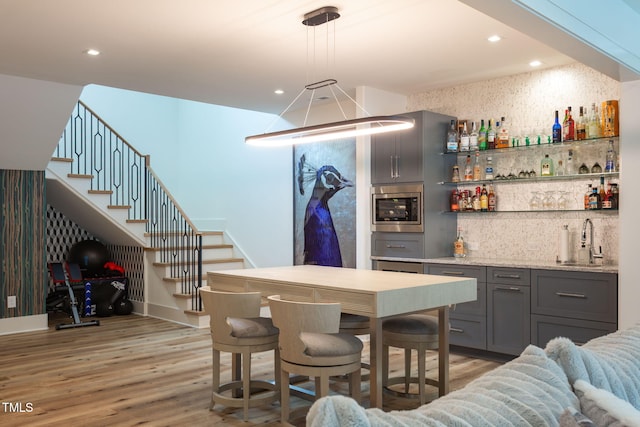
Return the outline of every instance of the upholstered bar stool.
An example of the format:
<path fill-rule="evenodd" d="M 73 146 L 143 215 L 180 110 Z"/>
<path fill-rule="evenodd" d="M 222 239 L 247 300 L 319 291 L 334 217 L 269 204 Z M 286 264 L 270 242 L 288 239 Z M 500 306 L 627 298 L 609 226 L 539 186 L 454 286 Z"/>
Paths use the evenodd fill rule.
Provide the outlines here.
<path fill-rule="evenodd" d="M 271 319 L 260 317 L 261 296 L 259 292 L 238 293 L 213 291 L 208 286 L 199 289 L 205 311 L 210 317 L 213 369 L 211 411 L 216 403 L 229 407 L 243 407 L 243 419 L 247 422 L 249 408 L 267 405 L 278 399 L 280 386 L 279 378 L 280 364 L 278 345 L 278 330 L 272 323 Z M 256 353 L 274 350 L 274 368 L 275 384 L 268 381 L 251 380 L 251 354 Z M 232 353 L 231 381 L 220 384 L 221 367 L 220 352 Z"/>
<path fill-rule="evenodd" d="M 268 298 L 274 325 L 279 328 L 279 345 L 281 361 L 281 384 L 288 384 L 290 374 L 300 374 L 315 379 L 315 399 L 329 395 L 329 378 L 345 374 L 350 376 L 350 394 L 356 401 L 360 401 L 360 367 L 363 344 L 361 340 L 352 335 L 339 332 L 340 314 L 340 303 L 315 303 L 286 301 L 276 295 Z M 281 390 L 281 422 L 287 425 L 291 414 L 289 402 L 290 390 L 283 386 Z M 299 408 L 305 411 L 309 408 Z"/>
<path fill-rule="evenodd" d="M 382 327 L 383 361 L 383 385 L 386 391 L 395 392 L 387 387 L 404 383 L 405 389 L 403 394 L 394 392 L 404 397 L 415 397 L 415 394 L 409 393 L 410 383 L 418 383 L 418 397 L 421 405 L 426 403 L 425 383 L 434 386 L 439 386 L 438 380 L 426 378 L 426 350 L 437 350 L 439 345 L 438 326 L 438 317 L 425 314 L 411 314 L 388 319 L 383 322 Z M 403 377 L 397 377 L 389 378 L 389 347 L 404 348 L 405 364 L 405 373 Z M 417 352 L 418 368 L 418 377 L 411 377 L 411 352 L 414 348 Z"/>

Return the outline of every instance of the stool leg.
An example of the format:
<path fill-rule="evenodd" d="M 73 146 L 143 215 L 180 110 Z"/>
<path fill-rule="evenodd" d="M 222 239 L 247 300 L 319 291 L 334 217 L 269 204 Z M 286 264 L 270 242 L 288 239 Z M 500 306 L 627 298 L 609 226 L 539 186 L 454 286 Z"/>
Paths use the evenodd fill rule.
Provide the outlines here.
<path fill-rule="evenodd" d="M 231 353 L 232 365 L 232 381 L 239 381 L 241 378 L 241 354 L 237 353 Z M 232 392 L 232 397 L 237 398 L 241 397 L 241 390 L 235 388 Z"/>
<path fill-rule="evenodd" d="M 213 348 L 212 353 L 212 398 L 210 407 L 210 411 L 214 409 L 215 403 L 213 399 L 213 393 L 218 391 L 220 384 L 220 351 Z"/>
<path fill-rule="evenodd" d="M 426 351 L 424 346 L 420 345 L 417 350 L 418 364 L 418 379 L 419 393 L 420 405 L 424 405 L 426 401 L 425 383 L 426 381 Z"/>
<path fill-rule="evenodd" d="M 288 423 L 290 411 L 289 404 L 289 386 L 288 388 L 289 380 L 289 372 L 281 368 L 280 373 L 280 384 L 282 385 L 281 390 L 281 397 L 280 401 L 281 405 L 281 422 L 284 424 Z"/>
<path fill-rule="evenodd" d="M 243 413 L 244 421 L 248 421 L 248 417 L 249 405 L 251 394 L 251 373 L 250 375 L 251 367 L 251 353 L 249 352 L 242 355 L 242 375 L 243 389 L 242 393 L 243 399 Z"/>
<path fill-rule="evenodd" d="M 388 385 L 389 371 L 389 346 L 385 345 L 383 345 L 382 360 L 382 386 L 385 387 Z"/>
<path fill-rule="evenodd" d="M 359 404 L 361 400 L 361 373 L 360 368 L 349 375 L 349 384 L 350 394 L 353 399 Z"/>
<path fill-rule="evenodd" d="M 275 389 L 276 391 L 280 391 L 282 389 L 283 385 L 280 374 L 280 366 L 281 368 L 280 357 L 279 349 L 277 346 L 274 350 L 274 357 Z M 287 377 L 287 383 L 283 386 L 288 388 L 288 379 Z"/>
<path fill-rule="evenodd" d="M 320 397 L 329 396 L 329 376 L 322 372 L 319 377 L 316 377 L 315 381 L 316 387 L 315 400 L 319 399 Z"/>
<path fill-rule="evenodd" d="M 405 393 L 408 393 L 409 391 L 411 376 L 411 349 L 406 349 L 404 350 L 405 362 Z"/>

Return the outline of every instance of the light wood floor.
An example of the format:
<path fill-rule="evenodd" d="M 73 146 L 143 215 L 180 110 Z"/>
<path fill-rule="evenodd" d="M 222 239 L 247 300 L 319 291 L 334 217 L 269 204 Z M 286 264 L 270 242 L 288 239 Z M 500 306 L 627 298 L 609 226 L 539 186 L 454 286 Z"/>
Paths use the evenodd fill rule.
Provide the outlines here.
<path fill-rule="evenodd" d="M 251 423 L 243 423 L 241 410 L 216 407 L 216 411 L 209 411 L 211 379 L 211 352 L 209 329 L 200 330 L 151 318 L 130 315 L 101 318 L 101 325 L 57 331 L 52 327 L 47 331 L 0 336 L 0 426 L 118 426 L 149 425 L 153 426 L 202 425 L 213 426 L 280 425 L 278 402 L 267 408 L 250 410 Z M 451 354 L 451 390 L 458 389 L 481 374 L 496 367 L 500 363 Z M 262 353 L 253 356 L 252 368 L 256 377 L 273 378 L 272 353 Z M 385 410 L 417 407 L 416 401 L 385 396 Z M 395 351 L 391 358 L 391 369 L 397 371 L 402 369 L 402 354 Z M 437 362 L 435 356 L 427 362 L 429 370 L 437 376 Z M 347 384 L 336 384 L 335 392 L 347 393 Z M 364 404 L 368 406 L 368 385 L 363 383 Z M 296 398 L 291 399 L 296 406 L 308 404 Z M 51 318 L 51 324 L 59 323 L 61 319 Z M 225 354 L 225 361 L 230 367 L 230 357 Z M 14 412 L 20 403 L 23 412 Z M 367 345 L 364 357 L 368 359 Z"/>

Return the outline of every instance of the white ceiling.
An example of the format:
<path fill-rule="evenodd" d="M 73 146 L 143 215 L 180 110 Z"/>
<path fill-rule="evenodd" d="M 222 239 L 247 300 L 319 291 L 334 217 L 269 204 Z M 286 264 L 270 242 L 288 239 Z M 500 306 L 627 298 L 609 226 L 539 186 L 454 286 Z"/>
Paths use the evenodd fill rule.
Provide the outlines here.
<path fill-rule="evenodd" d="M 542 68 L 568 64 L 574 60 L 456 0 L 240 0 L 233 2 L 218 0 L 0 0 L 0 73 L 76 85 L 97 84 L 167 96 L 274 113 L 280 113 L 307 83 L 333 76 L 346 91 L 362 85 L 402 94 L 411 94 L 431 89 L 530 71 L 529 62 L 535 58 L 543 62 Z M 323 6 L 336 6 L 342 15 L 335 23 L 335 34 L 330 24 L 310 29 L 301 24 L 304 14 Z M 329 72 L 321 74 L 327 63 L 326 40 L 335 36 L 334 62 Z M 495 45 L 485 40 L 491 34 L 500 34 L 504 39 Z M 89 48 L 99 49 L 103 54 L 93 58 L 82 53 Z M 315 51 L 307 46 L 307 38 L 320 46 Z M 283 95 L 274 95 L 276 87 L 285 90 Z M 309 63 L 314 58 L 321 65 Z"/>

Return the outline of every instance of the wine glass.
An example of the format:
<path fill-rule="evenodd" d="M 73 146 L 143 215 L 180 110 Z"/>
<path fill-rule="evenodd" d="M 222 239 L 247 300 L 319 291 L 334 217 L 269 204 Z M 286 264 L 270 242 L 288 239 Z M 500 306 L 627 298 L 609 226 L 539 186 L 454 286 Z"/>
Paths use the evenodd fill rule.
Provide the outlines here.
<path fill-rule="evenodd" d="M 545 210 L 553 210 L 557 209 L 557 204 L 556 200 L 554 196 L 554 191 L 545 191 L 545 196 L 542 201 L 542 208 Z"/>
<path fill-rule="evenodd" d="M 568 192 L 564 191 L 559 191 L 559 196 L 557 200 L 557 209 L 561 210 L 565 210 L 569 209 L 569 199 L 565 196 L 567 196 Z"/>
<path fill-rule="evenodd" d="M 536 191 L 532 191 L 532 196 L 530 200 L 529 201 L 529 206 L 530 210 L 541 210 L 542 208 L 542 198 L 540 197 L 541 193 L 542 192 Z"/>

